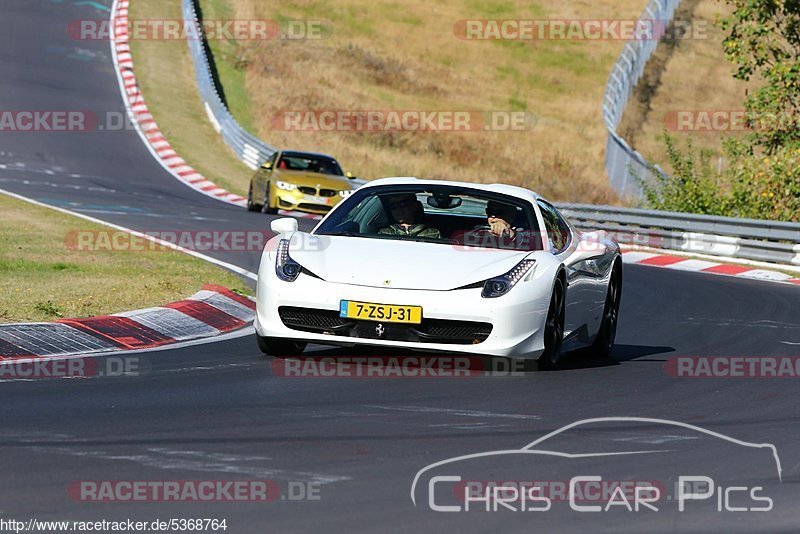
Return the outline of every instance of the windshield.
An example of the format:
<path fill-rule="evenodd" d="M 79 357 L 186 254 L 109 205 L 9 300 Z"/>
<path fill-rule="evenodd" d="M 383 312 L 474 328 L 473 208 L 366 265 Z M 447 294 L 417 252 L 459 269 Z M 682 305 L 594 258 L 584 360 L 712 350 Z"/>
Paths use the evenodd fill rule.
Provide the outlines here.
<path fill-rule="evenodd" d="M 360 189 L 342 203 L 313 233 L 317 235 L 340 235 L 376 239 L 411 240 L 470 247 L 521 250 L 542 250 L 540 234 L 532 204 L 521 199 L 466 187 L 426 185 L 422 186 L 389 186 Z"/>
<path fill-rule="evenodd" d="M 278 169 L 320 173 L 330 175 L 343 176 L 343 172 L 335 159 L 320 155 L 302 153 L 286 152 L 281 155 L 277 165 Z"/>

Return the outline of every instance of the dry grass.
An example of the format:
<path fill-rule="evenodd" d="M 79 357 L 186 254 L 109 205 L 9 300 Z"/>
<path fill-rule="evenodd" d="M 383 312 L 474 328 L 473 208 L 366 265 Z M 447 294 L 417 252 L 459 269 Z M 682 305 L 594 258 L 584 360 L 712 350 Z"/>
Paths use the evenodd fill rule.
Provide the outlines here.
<path fill-rule="evenodd" d="M 0 194 L 0 208 L 4 221 L 0 229 L 0 322 L 49 321 L 64 317 L 84 317 L 155 306 L 181 299 L 196 292 L 205 283 L 217 284 L 245 292 L 244 284 L 236 277 L 206 262 L 175 251 L 89 251 L 71 250 L 65 243 L 65 237 L 72 231 L 98 231 L 106 228 Z"/>
<path fill-rule="evenodd" d="M 623 136 L 650 161 L 661 163 L 669 173 L 662 136 L 665 128 L 665 116 L 676 111 L 691 110 L 742 110 L 747 90 L 755 84 L 733 79 L 734 66 L 725 59 L 722 46 L 723 32 L 712 24 L 718 17 L 728 13 L 728 6 L 716 0 L 699 0 L 688 4 L 697 4 L 692 11 L 693 19 L 705 22 L 708 27 L 708 39 L 689 39 L 680 41 L 677 47 L 667 55 L 665 45 L 661 44 L 655 56 L 668 57 L 661 65 L 663 71 L 655 74 L 650 67 L 644 79 L 658 77 L 658 84 L 653 85 L 643 106 L 629 106 L 620 127 Z M 683 132 L 669 131 L 678 141 L 681 147 L 690 136 L 696 146 L 721 154 L 723 138 L 728 134 L 724 132 Z"/>
<path fill-rule="evenodd" d="M 454 37 L 454 22 L 467 18 L 500 19 L 637 18 L 644 7 L 643 0 L 616 0 L 523 3 L 500 0 L 370 0 L 339 0 L 335 3 L 314 0 L 227 0 L 236 19 L 324 20 L 327 36 L 322 40 L 242 42 L 240 56 L 246 58 L 247 87 L 258 135 L 278 146 L 324 151 L 336 155 L 345 167 L 360 176 L 371 178 L 389 175 L 409 175 L 525 185 L 555 199 L 606 203 L 615 201 L 603 169 L 605 137 L 600 108 L 604 88 L 611 66 L 624 45 L 623 41 L 465 41 Z M 282 110 L 322 110 L 476 110 L 528 111 L 537 117 L 535 127 L 525 131 L 449 133 L 392 133 L 288 132 L 272 129 L 272 119 Z"/>

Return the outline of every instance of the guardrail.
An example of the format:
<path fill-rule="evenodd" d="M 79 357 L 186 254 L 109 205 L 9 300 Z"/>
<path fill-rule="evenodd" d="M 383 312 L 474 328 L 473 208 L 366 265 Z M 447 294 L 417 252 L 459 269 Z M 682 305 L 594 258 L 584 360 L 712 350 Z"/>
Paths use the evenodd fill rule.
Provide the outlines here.
<path fill-rule="evenodd" d="M 640 176 L 646 180 L 652 175 L 651 167 L 645 159 L 617 134 L 616 130 L 633 89 L 643 73 L 645 64 L 657 47 L 659 41 L 651 38 L 631 40 L 627 43 L 612 70 L 605 91 L 603 103 L 603 117 L 608 133 L 605 163 L 611 186 L 621 194 L 640 196 L 640 187 L 632 175 Z M 214 82 L 206 49 L 206 41 L 203 35 L 203 39 L 188 39 L 190 53 L 194 64 L 198 88 L 208 117 L 213 126 L 242 162 L 254 169 L 269 158 L 276 149 L 242 128 L 231 114 L 220 97 Z M 671 20 L 680 0 L 651 0 L 640 18 L 659 22 L 653 26 L 661 27 Z M 199 20 L 195 0 L 182 0 L 183 21 L 192 22 Z M 656 172 L 664 172 L 655 165 Z M 203 25 L 194 25 L 202 30 Z"/>
<path fill-rule="evenodd" d="M 559 204 L 559 208 L 581 229 L 601 229 L 611 232 L 620 243 L 742 259 L 800 266 L 800 224 L 637 209 L 576 204 Z M 638 185 L 631 178 L 631 173 L 646 177 L 651 173 L 649 164 L 615 132 L 630 95 L 658 41 L 650 39 L 628 42 L 612 72 L 604 97 L 603 114 L 609 134 L 606 164 L 612 184 L 620 192 L 638 192 Z M 247 132 L 237 123 L 222 101 L 214 84 L 206 52 L 204 39 L 189 39 L 189 45 L 195 68 L 198 87 L 209 119 L 225 141 L 248 167 L 255 168 L 272 155 L 276 149 Z M 664 24 L 671 19 L 680 0 L 652 0 L 640 18 L 647 18 Z M 182 0 L 184 20 L 194 21 L 198 19 L 194 0 Z"/>
<path fill-rule="evenodd" d="M 800 223 L 780 222 L 625 208 L 574 204 L 559 204 L 559 209 L 580 229 L 602 229 L 613 233 L 616 240 L 620 243 L 709 255 L 800 266 Z"/>
<path fill-rule="evenodd" d="M 210 121 L 217 132 L 221 134 L 226 144 L 236 153 L 237 157 L 251 169 L 255 169 L 272 156 L 276 149 L 242 128 L 231 114 L 222 100 L 214 83 L 209 60 L 206 53 L 206 40 L 204 35 L 199 39 L 187 39 L 196 74 L 196 78 L 200 95 L 204 103 L 204 107 Z M 197 12 L 194 0 L 182 0 L 182 11 L 184 21 L 195 23 L 198 19 Z M 193 26 L 202 30 L 201 23 Z"/>
<path fill-rule="evenodd" d="M 643 74 L 647 62 L 658 46 L 659 40 L 651 37 L 628 41 L 612 69 L 606 88 L 603 101 L 603 118 L 608 133 L 605 164 L 611 186 L 623 196 L 641 196 L 641 187 L 634 176 L 646 181 L 653 180 L 653 171 L 664 174 L 660 167 L 650 165 L 643 156 L 633 149 L 629 145 L 616 131 L 633 90 Z M 652 27 L 663 29 L 671 20 L 681 0 L 651 0 L 638 20 L 653 21 Z"/>

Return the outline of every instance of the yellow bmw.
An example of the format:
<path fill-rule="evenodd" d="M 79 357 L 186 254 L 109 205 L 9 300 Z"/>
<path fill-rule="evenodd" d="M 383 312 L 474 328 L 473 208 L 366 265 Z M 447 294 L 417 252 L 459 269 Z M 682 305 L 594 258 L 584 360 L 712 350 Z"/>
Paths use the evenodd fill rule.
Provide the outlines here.
<path fill-rule="evenodd" d="M 318 214 L 325 214 L 342 199 L 350 195 L 360 184 L 351 181 L 356 178 L 349 173 L 345 174 L 335 159 L 330 156 L 316 153 L 292 151 L 278 151 L 255 172 L 251 179 L 248 193 L 247 204 L 248 211 L 262 211 L 273 214 L 280 209 L 292 211 L 296 210 Z"/>

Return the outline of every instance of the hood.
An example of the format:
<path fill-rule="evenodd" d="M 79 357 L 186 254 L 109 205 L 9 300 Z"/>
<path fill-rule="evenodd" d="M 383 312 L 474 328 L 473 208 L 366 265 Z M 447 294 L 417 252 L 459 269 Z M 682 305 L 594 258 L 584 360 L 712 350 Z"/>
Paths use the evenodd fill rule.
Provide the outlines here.
<path fill-rule="evenodd" d="M 310 172 L 278 169 L 273 173 L 274 179 L 283 180 L 301 186 L 315 187 L 340 190 L 345 190 L 354 188 L 346 177 Z"/>
<path fill-rule="evenodd" d="M 453 245 L 427 243 L 412 241 L 336 236 L 318 236 L 296 231 L 290 241 L 290 256 L 308 270 L 329 282 L 396 289 L 451 290 L 505 274 L 527 256 L 530 252 L 489 249 L 467 249 Z"/>

